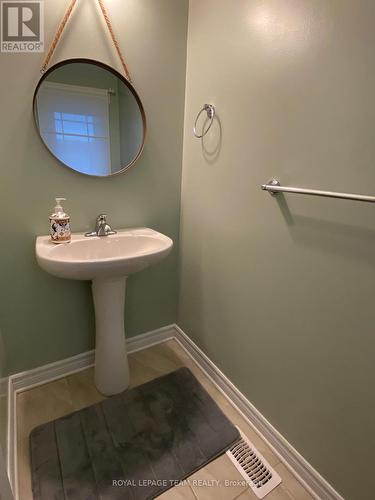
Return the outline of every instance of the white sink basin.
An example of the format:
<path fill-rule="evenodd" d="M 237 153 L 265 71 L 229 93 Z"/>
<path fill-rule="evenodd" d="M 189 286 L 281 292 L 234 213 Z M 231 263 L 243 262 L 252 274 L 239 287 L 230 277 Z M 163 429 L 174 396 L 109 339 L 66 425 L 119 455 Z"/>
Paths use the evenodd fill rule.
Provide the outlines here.
<path fill-rule="evenodd" d="M 73 234 L 71 242 L 66 244 L 55 244 L 51 242 L 49 236 L 41 236 L 36 239 L 36 254 L 39 265 L 50 274 L 62 278 L 82 280 L 92 280 L 98 278 L 127 276 L 141 270 L 150 265 L 159 261 L 171 251 L 174 242 L 168 237 L 151 229 L 145 228 L 120 230 L 117 234 L 103 237 L 85 237 L 83 233 Z"/>
<path fill-rule="evenodd" d="M 56 277 L 80 280 L 91 280 L 95 311 L 96 329 L 95 374 L 95 383 L 100 392 L 106 395 L 118 394 L 129 386 L 129 374 L 124 325 L 124 311 L 126 280 L 128 275 L 139 271 L 150 265 L 158 262 L 171 251 L 174 242 L 168 237 L 149 228 L 119 230 L 117 234 L 101 237 L 85 237 L 83 233 L 73 234 L 71 243 L 61 244 L 52 243 L 49 236 L 38 237 L 36 241 L 36 257 L 41 268 Z"/>

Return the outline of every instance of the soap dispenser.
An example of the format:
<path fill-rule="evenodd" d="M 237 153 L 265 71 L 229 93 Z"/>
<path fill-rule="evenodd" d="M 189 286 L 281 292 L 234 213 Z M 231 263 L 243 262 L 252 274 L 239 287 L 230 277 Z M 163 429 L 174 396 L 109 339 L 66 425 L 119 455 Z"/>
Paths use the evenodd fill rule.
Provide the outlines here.
<path fill-rule="evenodd" d="M 50 221 L 50 229 L 51 241 L 57 244 L 62 243 L 66 243 L 70 242 L 71 238 L 70 220 L 70 216 L 64 212 L 61 202 L 66 200 L 66 198 L 57 197 L 56 200 L 56 205 L 54 211 L 49 217 Z"/>

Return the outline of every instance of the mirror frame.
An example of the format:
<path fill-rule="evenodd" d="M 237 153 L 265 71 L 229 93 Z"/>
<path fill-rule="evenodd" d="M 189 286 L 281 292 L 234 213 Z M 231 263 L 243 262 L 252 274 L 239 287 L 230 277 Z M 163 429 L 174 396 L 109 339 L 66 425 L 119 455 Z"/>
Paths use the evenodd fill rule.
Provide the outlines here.
<path fill-rule="evenodd" d="M 77 173 L 88 177 L 101 178 L 109 178 L 124 173 L 134 165 L 141 155 L 144 148 L 147 131 L 147 123 L 144 108 L 140 98 L 131 83 L 122 75 L 116 70 L 110 66 L 100 61 L 84 58 L 71 58 L 59 62 L 50 67 L 43 75 L 40 79 L 35 89 L 33 97 L 33 115 L 35 127 L 39 137 L 44 146 L 53 157 L 63 166 Z M 52 152 L 44 141 L 40 131 L 37 119 L 37 94 L 40 87 L 46 78 L 56 69 L 72 63 L 85 63 L 97 66 L 110 72 L 122 81 L 122 83 L 126 85 L 134 97 L 138 105 L 141 114 L 143 126 L 143 138 L 142 143 L 136 155 L 130 163 L 123 167 L 119 171 L 106 175 L 99 176 L 101 175 L 86 174 L 75 169 L 62 161 L 56 156 Z"/>

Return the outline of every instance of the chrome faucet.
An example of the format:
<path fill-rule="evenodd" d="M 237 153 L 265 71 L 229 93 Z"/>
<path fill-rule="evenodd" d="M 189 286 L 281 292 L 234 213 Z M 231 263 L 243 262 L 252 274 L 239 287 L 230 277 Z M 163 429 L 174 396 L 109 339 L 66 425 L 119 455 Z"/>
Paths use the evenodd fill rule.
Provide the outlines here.
<path fill-rule="evenodd" d="M 101 214 L 97 216 L 96 220 L 96 224 L 95 231 L 85 233 L 85 237 L 99 236 L 99 237 L 111 235 L 118 233 L 116 232 L 118 231 L 112 230 L 111 226 L 107 223 L 107 215 L 105 214 Z"/>

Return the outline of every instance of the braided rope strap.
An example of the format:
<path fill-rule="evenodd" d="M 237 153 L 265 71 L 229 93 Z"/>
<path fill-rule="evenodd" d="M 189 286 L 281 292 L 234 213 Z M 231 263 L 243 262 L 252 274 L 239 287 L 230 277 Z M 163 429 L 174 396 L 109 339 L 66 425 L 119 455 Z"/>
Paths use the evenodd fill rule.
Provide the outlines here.
<path fill-rule="evenodd" d="M 66 25 L 75 6 L 77 0 L 71 0 L 67 10 L 60 24 L 52 42 L 46 57 L 44 61 L 41 69 L 41 73 L 45 72 L 52 56 L 58 43 L 62 33 Z"/>
<path fill-rule="evenodd" d="M 41 69 L 41 73 L 45 72 L 51 59 L 54 52 L 59 41 L 63 31 L 71 15 L 77 1 L 78 0 L 71 0 L 67 10 L 59 26 L 49 49 L 46 57 L 44 61 Z M 114 33 L 110 19 L 107 11 L 104 5 L 103 0 L 98 0 L 98 3 L 105 21 L 113 43 L 118 55 L 127 80 L 131 83 L 131 77 L 124 59 L 119 46 L 118 42 Z"/>
<path fill-rule="evenodd" d="M 111 24 L 108 13 L 104 5 L 103 0 L 98 0 L 99 5 L 106 23 L 111 37 L 114 45 L 118 54 L 120 60 L 126 77 L 129 82 L 131 82 L 131 78 L 126 64 L 123 57 L 118 43 Z"/>

